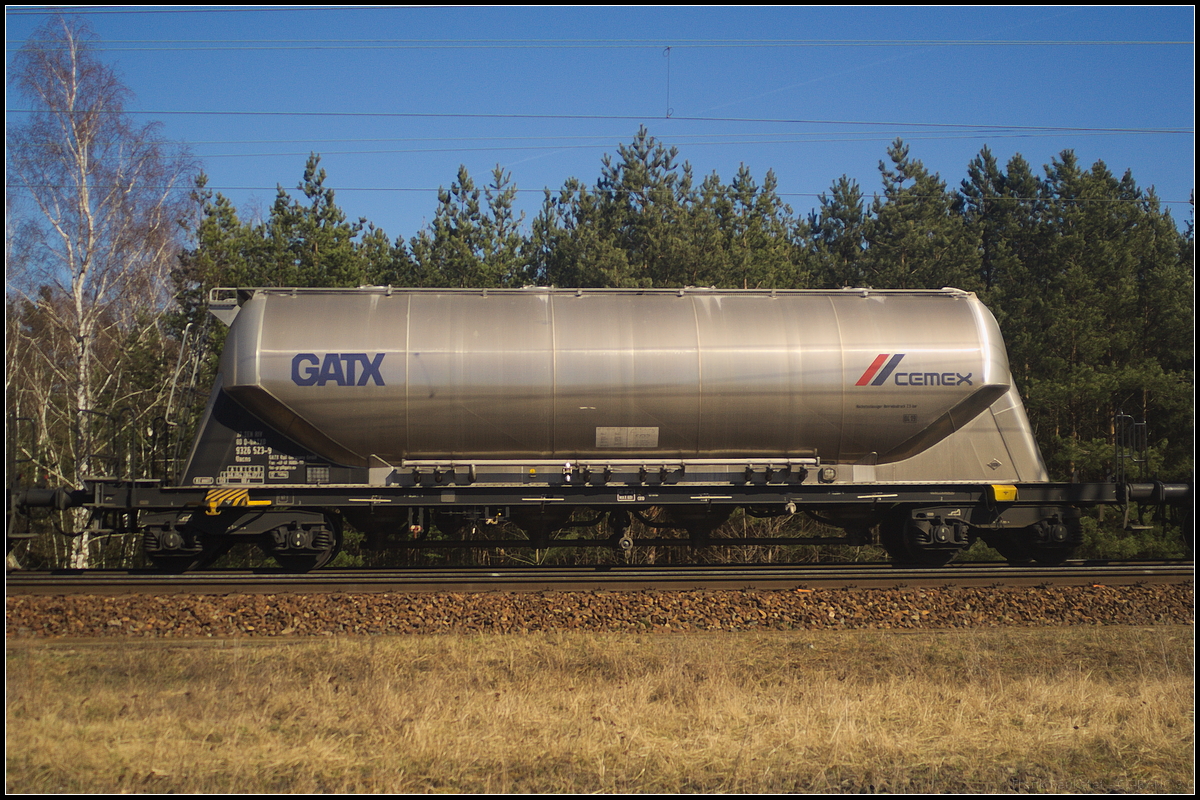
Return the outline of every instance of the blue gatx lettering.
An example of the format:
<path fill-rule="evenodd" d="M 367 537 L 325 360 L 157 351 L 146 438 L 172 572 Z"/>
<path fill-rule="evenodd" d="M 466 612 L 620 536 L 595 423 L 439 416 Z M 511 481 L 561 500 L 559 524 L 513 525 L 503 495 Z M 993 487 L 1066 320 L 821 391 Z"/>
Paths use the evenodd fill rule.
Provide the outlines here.
<path fill-rule="evenodd" d="M 291 378 L 297 386 L 324 386 L 330 383 L 340 386 L 366 386 L 370 380 L 377 386 L 385 386 L 380 370 L 385 354 L 381 353 L 371 355 L 364 353 L 326 353 L 323 359 L 314 353 L 299 353 L 292 359 Z"/>

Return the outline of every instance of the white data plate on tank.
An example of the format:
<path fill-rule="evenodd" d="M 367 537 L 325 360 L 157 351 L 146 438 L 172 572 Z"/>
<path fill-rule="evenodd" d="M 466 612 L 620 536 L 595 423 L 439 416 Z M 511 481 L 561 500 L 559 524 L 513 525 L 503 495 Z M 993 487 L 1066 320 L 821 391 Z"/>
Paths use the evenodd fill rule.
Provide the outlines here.
<path fill-rule="evenodd" d="M 595 445 L 598 448 L 654 448 L 658 447 L 659 427 L 597 427 Z"/>

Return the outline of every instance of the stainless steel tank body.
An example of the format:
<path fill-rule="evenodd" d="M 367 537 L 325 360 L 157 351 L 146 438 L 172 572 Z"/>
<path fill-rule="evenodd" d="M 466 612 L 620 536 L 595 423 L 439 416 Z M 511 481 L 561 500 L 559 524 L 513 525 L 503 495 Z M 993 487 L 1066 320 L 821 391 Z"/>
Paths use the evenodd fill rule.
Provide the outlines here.
<path fill-rule="evenodd" d="M 962 428 L 1010 391 L 1011 381 L 1005 348 L 994 318 L 974 294 L 958 290 L 727 291 L 723 290 L 397 290 L 375 287 L 353 290 L 255 290 L 242 305 L 232 325 L 221 366 L 222 389 L 265 422 L 324 458 L 343 464 L 400 463 L 407 459 L 512 459 L 817 457 L 823 463 L 890 463 L 920 454 Z"/>

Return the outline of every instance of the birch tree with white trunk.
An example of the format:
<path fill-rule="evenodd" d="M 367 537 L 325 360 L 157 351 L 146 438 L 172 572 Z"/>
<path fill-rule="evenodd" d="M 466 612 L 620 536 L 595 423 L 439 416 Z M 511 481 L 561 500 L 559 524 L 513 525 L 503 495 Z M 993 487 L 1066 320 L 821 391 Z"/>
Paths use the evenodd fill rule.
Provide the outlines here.
<path fill-rule="evenodd" d="M 44 425 L 39 432 L 42 473 L 75 485 L 109 466 L 88 462 L 99 447 L 96 425 L 99 401 L 122 383 L 123 356 L 131 342 L 159 338 L 155 329 L 167 304 L 167 276 L 181 243 L 192 168 L 186 148 L 162 139 L 157 123 L 139 124 L 124 109 L 131 94 L 113 69 L 96 58 L 94 35 L 84 20 L 56 16 L 35 32 L 14 59 L 9 70 L 10 115 L 24 119 L 7 132 L 8 247 L 21 253 L 6 266 L 6 311 L 21 318 L 16 333 L 25 340 L 8 351 L 20 357 L 8 367 L 21 398 L 8 400 L 34 408 Z M 77 568 L 88 567 L 91 539 L 78 515 L 67 565 Z"/>

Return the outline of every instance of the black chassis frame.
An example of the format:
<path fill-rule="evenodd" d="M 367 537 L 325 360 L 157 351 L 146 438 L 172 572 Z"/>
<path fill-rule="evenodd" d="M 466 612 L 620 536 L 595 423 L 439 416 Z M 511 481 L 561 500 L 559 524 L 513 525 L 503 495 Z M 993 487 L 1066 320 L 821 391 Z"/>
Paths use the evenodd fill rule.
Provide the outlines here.
<path fill-rule="evenodd" d="M 605 512 L 642 511 L 648 508 L 710 508 L 717 512 L 742 506 L 767 515 L 806 511 L 831 514 L 847 531 L 856 527 L 855 520 L 867 527 L 887 517 L 945 518 L 985 532 L 1027 527 L 1057 516 L 1078 516 L 1077 508 L 1121 504 L 1134 500 L 1169 502 L 1179 497 L 1179 487 L 1164 484 L 1066 483 L 1015 484 L 1016 499 L 999 499 L 992 484 L 767 484 L 698 486 L 655 483 L 640 485 L 555 485 L 329 486 L 164 487 L 158 480 L 124 480 L 97 478 L 86 481 L 84 489 L 71 492 L 70 505 L 88 509 L 106 531 L 138 533 L 146 521 L 190 513 L 199 532 L 208 535 L 231 531 L 237 534 L 256 534 L 282 523 L 283 518 L 350 510 L 380 512 L 420 509 L 434 513 L 469 513 L 483 509 L 522 509 L 527 511 L 588 508 Z M 486 546 L 495 542 L 463 540 L 449 545 Z M 786 540 L 753 539 L 764 544 Z M 787 539 L 794 544 L 807 540 Z"/>
<path fill-rule="evenodd" d="M 683 471 L 643 469 L 612 481 L 600 471 L 587 474 L 566 470 L 559 479 L 542 474 L 535 485 L 482 481 L 458 484 L 456 477 L 423 476 L 399 485 L 321 485 L 163 486 L 159 479 L 91 478 L 79 489 L 20 488 L 9 497 L 15 512 L 37 507 L 80 508 L 90 512 L 88 532 L 144 535 L 143 549 L 159 568 L 177 571 L 206 566 L 238 541 L 252 542 L 277 559 L 286 571 L 301 572 L 327 564 L 340 547 L 343 518 L 357 526 L 377 515 L 375 528 L 364 530 L 367 548 L 611 547 L 624 552 L 638 545 L 725 545 L 872 544 L 874 526 L 879 525 L 879 541 L 896 563 L 932 566 L 943 564 L 975 538 L 981 538 L 1011 561 L 1062 562 L 1082 540 L 1080 508 L 1110 505 L 1124 505 L 1127 517 L 1132 504 L 1191 507 L 1194 487 L 1189 483 L 860 484 L 806 483 L 806 470 L 745 470 L 744 481 L 680 480 Z M 818 520 L 845 529 L 846 536 L 709 538 L 737 506 L 756 516 L 780 516 L 806 510 Z M 503 518 L 516 522 L 528 538 L 504 540 L 494 538 L 430 539 L 423 535 L 430 522 L 449 535 Z M 654 527 L 687 529 L 687 537 L 631 538 L 630 519 L 638 518 Z M 551 539 L 556 530 L 597 524 L 607 514 L 609 537 Z M 583 507 L 601 515 L 586 523 L 570 523 L 573 512 Z M 666 520 L 649 520 L 640 513 L 655 506 L 666 511 Z M 30 535 L 15 534 L 9 525 L 8 547 Z"/>

